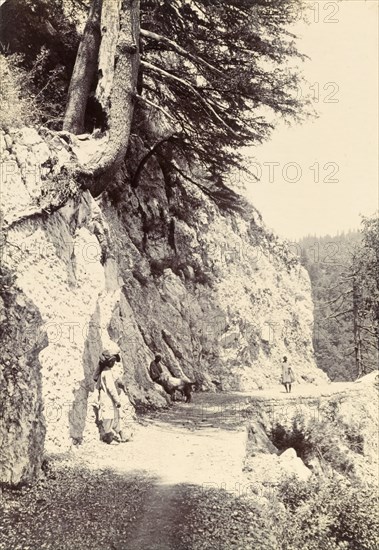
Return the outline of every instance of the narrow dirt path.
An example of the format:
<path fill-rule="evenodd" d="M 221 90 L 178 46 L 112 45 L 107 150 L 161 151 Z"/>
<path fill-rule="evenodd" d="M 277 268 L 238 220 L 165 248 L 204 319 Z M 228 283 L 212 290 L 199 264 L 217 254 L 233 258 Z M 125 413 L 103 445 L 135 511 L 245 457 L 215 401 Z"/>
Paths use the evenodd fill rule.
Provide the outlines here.
<path fill-rule="evenodd" d="M 311 386 L 301 388 L 301 397 L 295 389 L 290 395 L 280 388 L 263 392 L 259 391 L 249 394 L 234 393 L 226 394 L 197 394 L 190 405 L 178 402 L 169 410 L 146 416 L 143 425 L 138 426 L 132 442 L 115 446 L 109 446 L 99 443 L 94 454 L 93 444 L 87 448 L 85 444 L 78 450 L 78 456 L 88 468 L 96 470 L 106 468 L 123 475 L 145 476 L 154 480 L 150 490 L 146 492 L 126 539 L 124 548 L 128 550 L 178 550 L 182 548 L 178 531 L 180 524 L 184 524 L 193 504 L 187 500 L 189 489 L 195 486 L 205 492 L 209 489 L 224 490 L 236 494 L 238 487 L 247 483 L 243 469 L 246 452 L 247 434 L 244 411 L 251 410 L 255 400 L 274 400 L 279 402 L 301 398 L 308 398 L 338 392 L 346 388 L 346 384 L 329 384 L 322 388 Z"/>
<path fill-rule="evenodd" d="M 283 403 L 338 393 L 352 384 L 330 384 L 323 387 L 297 387 L 288 395 L 280 388 L 269 391 L 259 391 L 248 394 L 195 394 L 192 404 L 177 403 L 169 410 L 147 415 L 137 427 L 135 435 L 131 442 L 110 446 L 94 440 L 86 442 L 66 457 L 56 460 L 56 473 L 50 478 L 42 479 L 34 488 L 17 493 L 7 493 L 0 503 L 0 550 L 72 550 L 188 550 L 248 548 L 269 550 L 277 547 L 271 540 L 273 528 L 268 528 L 268 511 L 261 514 L 247 504 L 236 501 L 239 485 L 247 482 L 243 470 L 247 440 L 246 419 L 257 401 Z"/>
<path fill-rule="evenodd" d="M 146 494 L 143 505 L 140 509 L 137 519 L 125 543 L 125 547 L 129 550 L 180 550 L 184 547 L 181 540 L 180 525 L 186 521 L 186 518 L 191 509 L 191 503 L 188 498 L 188 488 L 182 485 L 164 486 L 158 484 L 153 486 L 150 491 Z"/>
<path fill-rule="evenodd" d="M 216 428 L 210 428 L 191 430 L 156 422 L 143 426 L 138 426 L 132 442 L 109 446 L 99 443 L 95 449 L 92 443 L 87 449 L 85 444 L 77 451 L 77 455 L 85 465 L 91 469 L 109 468 L 120 474 L 143 473 L 157 479 L 161 485 L 186 483 L 201 485 L 205 483 L 217 483 L 224 479 L 229 480 L 239 479 L 241 475 L 246 448 L 246 432 L 244 428 L 229 431 Z"/>
<path fill-rule="evenodd" d="M 132 441 L 128 443 L 108 446 L 100 443 L 80 446 L 76 454 L 77 459 L 87 468 L 94 471 L 109 469 L 119 475 L 144 477 L 153 480 L 150 489 L 145 492 L 140 506 L 131 525 L 122 548 L 127 550 L 184 550 L 181 540 L 180 525 L 186 524 L 186 519 L 194 504 L 188 493 L 195 487 L 205 492 L 210 489 L 231 489 L 243 481 L 243 467 L 246 450 L 247 433 L 242 419 L 235 419 L 221 427 L 219 422 L 207 418 L 206 413 L 217 413 L 218 405 L 212 404 L 208 406 L 208 400 L 202 400 L 189 406 L 183 403 L 178 403 L 170 410 L 145 418 L 144 425 L 139 425 Z"/>

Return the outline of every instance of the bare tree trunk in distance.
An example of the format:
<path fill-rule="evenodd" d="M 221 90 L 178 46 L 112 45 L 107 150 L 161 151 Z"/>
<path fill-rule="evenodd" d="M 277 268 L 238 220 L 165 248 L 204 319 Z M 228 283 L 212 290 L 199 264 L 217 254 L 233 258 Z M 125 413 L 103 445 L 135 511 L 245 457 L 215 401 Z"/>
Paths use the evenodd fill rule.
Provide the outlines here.
<path fill-rule="evenodd" d="M 102 7 L 102 0 L 93 0 L 78 51 L 68 93 L 68 100 L 63 125 L 63 130 L 76 134 L 82 133 L 84 129 L 84 120 L 87 102 L 90 90 L 96 73 L 99 49 L 101 40 L 100 27 L 100 22 Z"/>
<path fill-rule="evenodd" d="M 361 377 L 363 373 L 362 350 L 362 346 L 361 329 L 359 319 L 358 287 L 357 286 L 358 284 L 355 278 L 353 280 L 353 326 L 354 342 L 355 358 L 357 373 L 357 378 Z"/>

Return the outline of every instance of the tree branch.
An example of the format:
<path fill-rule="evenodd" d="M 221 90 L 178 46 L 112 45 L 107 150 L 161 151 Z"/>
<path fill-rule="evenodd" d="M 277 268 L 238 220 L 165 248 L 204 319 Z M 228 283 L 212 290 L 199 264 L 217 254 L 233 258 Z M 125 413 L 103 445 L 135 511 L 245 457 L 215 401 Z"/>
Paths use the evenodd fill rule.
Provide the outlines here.
<path fill-rule="evenodd" d="M 353 312 L 352 308 L 351 310 L 346 310 L 342 312 L 337 313 L 333 315 L 331 315 L 327 317 L 326 318 L 326 319 L 330 319 L 339 317 L 340 316 L 348 313 L 352 313 Z"/>
<path fill-rule="evenodd" d="M 366 344 L 371 347 L 375 349 L 376 350 L 378 350 L 378 348 L 377 344 L 370 341 L 364 338 L 362 340 L 362 344 Z"/>
<path fill-rule="evenodd" d="M 173 168 L 185 179 L 196 186 L 210 198 L 214 200 L 213 196 L 210 190 L 209 189 L 198 182 L 194 180 L 183 171 L 179 168 L 175 162 L 170 162 L 170 166 Z"/>
<path fill-rule="evenodd" d="M 378 334 L 374 331 L 373 331 L 366 327 L 362 326 L 358 327 L 362 330 L 363 330 L 376 337 L 377 335 Z"/>
<path fill-rule="evenodd" d="M 345 292 L 341 293 L 340 293 L 338 297 L 334 299 L 330 300 L 327 301 L 322 303 L 322 305 L 331 304 L 336 302 L 341 299 L 345 300 L 345 296 L 346 296 L 352 293 L 352 289 L 349 290 Z"/>
<path fill-rule="evenodd" d="M 171 140 L 175 135 L 173 132 L 172 134 L 160 140 L 156 143 L 150 149 L 142 159 L 139 164 L 132 178 L 131 183 L 131 188 L 136 188 L 138 185 L 139 179 L 143 169 L 149 159 L 154 155 L 157 150 L 162 144 Z"/>
<path fill-rule="evenodd" d="M 141 65 L 147 69 L 157 73 L 170 80 L 172 80 L 189 89 L 200 101 L 205 108 L 230 132 L 237 137 L 240 137 L 238 133 L 233 130 L 217 113 L 212 107 L 201 95 L 191 84 L 182 79 L 171 74 L 156 66 L 145 61 L 141 61 Z"/>
<path fill-rule="evenodd" d="M 183 48 L 178 44 L 172 40 L 166 37 L 147 30 L 141 28 L 140 35 L 162 43 L 167 45 L 173 49 L 177 53 L 185 57 L 191 61 L 195 64 L 200 64 L 206 67 L 211 71 L 216 73 L 220 76 L 224 76 L 223 72 L 207 62 L 200 57 L 194 55 L 189 52 Z"/>
<path fill-rule="evenodd" d="M 135 95 L 135 96 L 137 100 L 141 101 L 154 108 L 161 111 L 162 113 L 176 124 L 177 122 L 176 120 L 170 113 L 160 106 L 151 101 L 146 98 L 145 98 L 138 94 Z"/>

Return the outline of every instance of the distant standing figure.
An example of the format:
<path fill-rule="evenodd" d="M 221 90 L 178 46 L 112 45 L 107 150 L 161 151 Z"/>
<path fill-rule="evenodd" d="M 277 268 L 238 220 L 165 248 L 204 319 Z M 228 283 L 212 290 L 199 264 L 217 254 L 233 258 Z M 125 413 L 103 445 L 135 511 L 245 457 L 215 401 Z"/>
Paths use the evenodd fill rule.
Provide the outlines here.
<path fill-rule="evenodd" d="M 102 425 L 103 431 L 101 438 L 103 442 L 110 444 L 115 438 L 115 434 L 119 433 L 120 429 L 118 425 L 119 415 L 117 409 L 121 407 L 121 404 L 115 383 L 115 379 L 111 370 L 116 362 L 121 360 L 119 354 L 111 354 L 108 350 L 104 350 L 100 358 L 99 365 L 94 377 L 99 391 L 99 419 Z"/>
<path fill-rule="evenodd" d="M 154 359 L 151 363 L 149 369 L 150 376 L 153 381 L 158 384 L 162 385 L 162 374 L 163 372 L 162 368 L 160 364 L 161 359 L 161 355 L 157 354 Z"/>
<path fill-rule="evenodd" d="M 291 390 L 291 386 L 294 381 L 295 381 L 295 377 L 292 368 L 288 365 L 288 361 L 286 356 L 283 357 L 282 372 L 282 384 L 283 384 L 285 388 L 287 393 L 292 391 Z"/>

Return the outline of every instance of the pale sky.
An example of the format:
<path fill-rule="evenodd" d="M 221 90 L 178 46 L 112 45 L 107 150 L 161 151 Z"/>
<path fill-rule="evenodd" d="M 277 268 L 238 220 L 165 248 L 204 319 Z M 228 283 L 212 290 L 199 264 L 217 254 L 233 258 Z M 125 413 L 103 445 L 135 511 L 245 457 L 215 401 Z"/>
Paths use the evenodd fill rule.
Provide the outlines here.
<path fill-rule="evenodd" d="M 305 122 L 302 126 L 282 127 L 275 129 L 270 142 L 249 150 L 249 163 L 258 162 L 262 171 L 261 182 L 246 181 L 246 194 L 261 212 L 267 226 L 286 239 L 295 239 L 310 233 L 320 235 L 335 234 L 339 231 L 358 228 L 361 214 L 371 216 L 378 208 L 378 3 L 374 0 L 312 1 L 317 11 L 310 12 L 311 24 L 298 23 L 296 29 L 302 36 L 298 43 L 300 50 L 312 59 L 303 65 L 303 71 L 310 85 L 318 84 L 320 101 L 314 105 L 320 114 L 318 119 Z M 263 162 L 280 164 L 271 167 Z"/>

